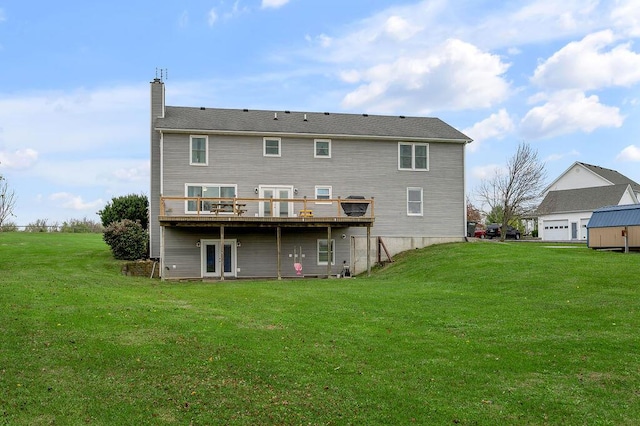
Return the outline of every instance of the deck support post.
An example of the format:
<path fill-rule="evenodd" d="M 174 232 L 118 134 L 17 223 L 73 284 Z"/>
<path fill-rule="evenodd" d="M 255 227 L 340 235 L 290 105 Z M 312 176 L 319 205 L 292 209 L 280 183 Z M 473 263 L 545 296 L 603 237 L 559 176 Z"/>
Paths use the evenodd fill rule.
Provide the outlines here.
<path fill-rule="evenodd" d="M 366 243 L 367 249 L 367 276 L 369 277 L 371 274 L 371 227 L 367 225 L 367 245 Z"/>
<path fill-rule="evenodd" d="M 220 280 L 224 282 L 225 276 L 224 278 L 225 260 L 225 244 L 224 229 L 224 225 L 221 225 L 220 228 L 220 251 L 219 249 L 220 255 Z"/>
<path fill-rule="evenodd" d="M 327 278 L 330 278 L 331 274 L 331 263 L 333 254 L 332 251 L 331 243 L 332 231 L 331 226 L 328 226 L 327 231 Z"/>
<path fill-rule="evenodd" d="M 279 225 L 276 229 L 276 233 L 277 253 L 277 279 L 280 280 L 282 279 L 281 270 L 281 228 Z"/>

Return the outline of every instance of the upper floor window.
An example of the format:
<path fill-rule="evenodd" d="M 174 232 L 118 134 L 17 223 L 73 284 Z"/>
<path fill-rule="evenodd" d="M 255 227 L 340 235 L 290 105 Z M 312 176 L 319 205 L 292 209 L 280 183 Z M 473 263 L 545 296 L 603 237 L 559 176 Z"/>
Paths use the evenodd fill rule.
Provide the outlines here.
<path fill-rule="evenodd" d="M 331 158 L 331 140 L 323 139 L 315 139 L 314 142 L 314 158 Z"/>
<path fill-rule="evenodd" d="M 409 187 L 407 190 L 407 215 L 412 216 L 423 216 L 423 188 Z"/>
<path fill-rule="evenodd" d="M 273 138 L 265 137 L 263 140 L 263 156 L 280 157 L 281 155 L 281 138 Z"/>
<path fill-rule="evenodd" d="M 211 210 L 212 205 L 216 203 L 216 200 L 211 200 L 211 198 L 232 198 L 236 197 L 237 191 L 236 185 L 203 184 L 186 184 L 186 197 L 203 198 L 198 206 L 198 199 L 188 199 L 186 208 L 187 213 L 206 212 L 212 211 Z"/>
<path fill-rule="evenodd" d="M 320 201 L 323 200 L 330 200 L 332 197 L 332 187 L 330 186 L 316 186 L 315 189 L 315 198 Z"/>
<path fill-rule="evenodd" d="M 408 143 L 400 142 L 398 145 L 398 166 L 399 170 L 413 170 L 428 171 L 429 169 L 428 165 L 429 145 L 421 143 Z"/>
<path fill-rule="evenodd" d="M 190 165 L 207 165 L 208 161 L 208 136 L 200 136 L 192 135 L 190 138 L 190 150 L 191 154 L 190 159 Z"/>

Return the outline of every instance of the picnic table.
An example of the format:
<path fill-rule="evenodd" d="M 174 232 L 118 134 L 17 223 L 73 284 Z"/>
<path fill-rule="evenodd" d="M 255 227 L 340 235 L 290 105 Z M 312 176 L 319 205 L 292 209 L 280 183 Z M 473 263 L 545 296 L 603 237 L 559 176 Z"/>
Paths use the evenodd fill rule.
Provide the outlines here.
<path fill-rule="evenodd" d="M 216 216 L 221 213 L 231 213 L 238 216 L 242 216 L 246 211 L 246 203 L 226 202 L 216 202 L 211 204 L 210 212 L 215 214 Z"/>

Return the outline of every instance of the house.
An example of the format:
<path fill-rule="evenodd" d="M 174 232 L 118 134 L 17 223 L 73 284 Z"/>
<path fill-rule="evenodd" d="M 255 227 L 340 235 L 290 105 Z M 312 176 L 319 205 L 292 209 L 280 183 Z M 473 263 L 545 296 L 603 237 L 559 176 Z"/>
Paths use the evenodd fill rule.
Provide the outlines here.
<path fill-rule="evenodd" d="M 587 241 L 587 225 L 594 210 L 609 205 L 620 205 L 637 203 L 640 198 L 640 185 L 632 180 L 616 171 L 580 162 L 576 162 L 545 189 L 544 198 L 537 210 L 539 236 L 542 240 L 555 241 Z"/>
<path fill-rule="evenodd" d="M 589 248 L 600 249 L 623 249 L 627 251 L 630 249 L 640 249 L 640 204 L 633 205 L 609 206 L 594 211 L 587 226 L 588 232 L 588 240 L 587 244 Z"/>
<path fill-rule="evenodd" d="M 437 118 L 305 112 L 165 106 L 165 82 L 156 78 L 151 84 L 151 126 L 150 257 L 159 260 L 163 279 L 249 278 L 266 277 L 331 276 L 368 271 L 375 260 L 406 250 L 442 242 L 463 241 L 466 229 L 465 180 L 465 146 L 471 139 Z"/>

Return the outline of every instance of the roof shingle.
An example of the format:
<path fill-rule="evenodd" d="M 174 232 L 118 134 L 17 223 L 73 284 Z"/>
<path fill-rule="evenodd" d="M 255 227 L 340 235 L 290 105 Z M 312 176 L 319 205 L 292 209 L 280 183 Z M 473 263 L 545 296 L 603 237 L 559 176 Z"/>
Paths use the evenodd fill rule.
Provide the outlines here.
<path fill-rule="evenodd" d="M 195 131 L 225 133 L 297 134 L 335 136 L 436 140 L 463 143 L 471 142 L 471 138 L 437 118 L 333 113 L 254 110 L 182 107 L 166 106 L 165 117 L 156 119 L 155 127 L 159 130 L 172 131 Z"/>
<path fill-rule="evenodd" d="M 583 211 L 592 211 L 598 208 L 609 205 L 617 205 L 630 184 L 619 184 L 615 185 L 566 190 L 552 191 L 548 192 L 544 199 L 539 206 L 537 210 L 537 215 L 544 215 L 554 213 L 574 212 Z"/>

